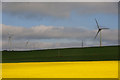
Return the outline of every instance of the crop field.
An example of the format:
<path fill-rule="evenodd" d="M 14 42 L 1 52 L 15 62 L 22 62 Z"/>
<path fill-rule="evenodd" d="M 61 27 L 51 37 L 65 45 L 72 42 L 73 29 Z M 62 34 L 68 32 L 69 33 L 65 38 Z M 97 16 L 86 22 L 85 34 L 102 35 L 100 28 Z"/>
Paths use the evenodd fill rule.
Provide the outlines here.
<path fill-rule="evenodd" d="M 5 78 L 118 78 L 118 46 L 109 46 L 105 47 L 100 47 L 82 48 L 75 48 L 57 49 L 42 50 L 28 51 L 3 51 L 3 56 L 2 61 L 3 59 L 2 68 L 2 77 Z"/>
<path fill-rule="evenodd" d="M 77 62 L 36 62 L 32 63 L 34 62 L 26 63 L 3 63 L 3 67 L 2 71 L 3 69 L 2 76 L 4 78 L 118 78 L 118 61 L 85 61 L 81 62 L 83 61 L 79 62 L 81 61 Z"/>
<path fill-rule="evenodd" d="M 14 63 L 18 62 L 16 63 L 21 62 L 58 62 L 59 60 L 59 62 L 63 61 L 61 62 L 66 61 L 109 61 L 118 60 L 118 46 L 106 46 L 104 47 L 96 47 L 80 48 L 72 48 L 58 49 L 54 49 L 42 50 L 26 51 L 3 51 L 2 54 L 2 62 L 5 63 Z"/>

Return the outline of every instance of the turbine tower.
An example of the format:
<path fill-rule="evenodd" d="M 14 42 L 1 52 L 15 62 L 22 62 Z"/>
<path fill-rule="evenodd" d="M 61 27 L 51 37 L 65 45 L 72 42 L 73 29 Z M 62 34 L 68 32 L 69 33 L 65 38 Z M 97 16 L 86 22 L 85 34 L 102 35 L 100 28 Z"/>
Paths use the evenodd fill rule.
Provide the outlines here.
<path fill-rule="evenodd" d="M 81 44 L 83 45 L 81 45 L 83 49 L 84 45 L 83 39 Z"/>
<path fill-rule="evenodd" d="M 28 47 L 29 39 L 26 43 L 26 49 L 28 49 Z"/>
<path fill-rule="evenodd" d="M 95 38 L 95 40 L 98 35 L 100 32 L 100 46 L 102 46 L 102 38 L 101 31 L 106 29 L 110 29 L 108 28 L 101 28 L 99 25 L 97 20 L 95 19 L 97 26 L 98 30 L 96 35 Z"/>
<path fill-rule="evenodd" d="M 9 51 L 12 50 L 12 38 L 14 35 L 13 34 L 9 34 L 8 32 L 8 39 Z"/>

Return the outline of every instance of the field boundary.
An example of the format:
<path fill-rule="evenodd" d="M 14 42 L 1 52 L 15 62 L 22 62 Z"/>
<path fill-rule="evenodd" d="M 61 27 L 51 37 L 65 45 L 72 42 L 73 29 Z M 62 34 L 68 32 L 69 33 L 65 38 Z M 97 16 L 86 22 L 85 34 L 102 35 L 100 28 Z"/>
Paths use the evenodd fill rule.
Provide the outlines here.
<path fill-rule="evenodd" d="M 119 80 L 119 78 L 4 78 L 1 80 Z"/>

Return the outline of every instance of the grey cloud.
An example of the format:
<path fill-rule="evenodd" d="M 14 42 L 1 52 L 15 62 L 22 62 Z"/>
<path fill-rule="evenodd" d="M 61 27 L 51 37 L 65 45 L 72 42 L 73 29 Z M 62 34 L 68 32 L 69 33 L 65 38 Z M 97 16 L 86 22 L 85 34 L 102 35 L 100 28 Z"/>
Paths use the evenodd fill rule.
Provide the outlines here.
<path fill-rule="evenodd" d="M 118 9 L 118 5 L 117 2 L 76 2 L 72 3 L 68 2 L 58 2 L 60 3 L 54 2 L 50 2 L 52 3 L 46 2 L 3 2 L 2 6 L 3 10 L 3 12 L 9 13 L 13 15 L 18 15 L 22 16 L 26 18 L 35 18 L 33 17 L 37 18 L 37 17 L 41 18 L 47 16 L 45 17 L 50 16 L 60 17 L 58 18 L 62 17 L 63 18 L 69 17 L 69 16 L 72 12 L 73 11 L 74 11 L 81 15 L 88 14 L 92 14 L 101 13 L 114 14 L 112 13 L 117 14 L 118 12 L 117 13 Z"/>
<path fill-rule="evenodd" d="M 65 27 L 61 27 L 47 26 L 42 25 L 29 28 L 19 27 L 9 26 L 3 25 L 3 39 L 6 39 L 8 37 L 8 33 L 14 34 L 14 39 L 76 39 L 85 38 L 89 38 L 94 35 L 95 31 L 91 31 L 86 29 L 80 28 Z"/>
<path fill-rule="evenodd" d="M 38 42 L 32 41 L 30 41 L 28 45 L 28 46 L 27 48 L 25 44 L 27 43 L 24 41 L 18 41 L 20 42 L 15 42 L 11 45 L 11 49 L 17 50 L 20 49 L 24 50 L 25 49 L 49 49 L 58 48 L 62 48 L 75 47 L 81 47 L 81 43 L 79 42 L 75 42 L 63 43 L 65 42 L 61 43 L 57 42 L 57 43 L 48 42 L 44 42 L 38 41 L 40 42 L 36 41 Z M 8 42 L 7 41 L 3 41 L 3 42 L 2 46 L 3 44 L 2 48 L 5 49 L 9 49 Z M 87 45 L 86 45 L 84 46 L 89 46 Z"/>
<path fill-rule="evenodd" d="M 48 26 L 42 25 L 29 28 L 22 27 L 18 27 L 12 26 L 3 25 L 2 31 L 3 31 L 2 37 L 3 35 L 3 40 L 6 40 L 8 37 L 8 33 L 13 34 L 14 34 L 14 40 L 23 40 L 30 39 L 34 40 L 39 39 L 84 39 L 82 40 L 88 39 L 92 39 L 90 40 L 94 39 L 95 33 L 96 35 L 97 30 L 90 30 L 78 27 L 62 27 Z M 118 30 L 105 30 L 103 31 L 102 32 L 103 40 L 108 41 L 114 41 L 118 40 Z"/>
<path fill-rule="evenodd" d="M 96 40 L 94 40 L 94 37 L 97 31 L 98 30 L 91 30 L 85 29 L 78 27 L 72 28 L 74 27 L 62 27 L 48 26 L 42 25 L 29 28 L 21 27 L 10 26 L 6 25 L 2 25 L 2 36 L 3 40 L 0 44 L 2 44 L 2 48 L 5 49 L 9 49 L 8 40 L 8 33 L 13 34 L 14 34 L 12 42 L 12 49 L 18 50 L 19 49 L 23 50 L 26 49 L 45 49 L 58 48 L 75 47 L 81 47 L 81 41 L 84 40 L 84 45 L 87 46 L 99 46 L 99 34 Z M 118 44 L 118 30 L 106 30 L 102 31 L 102 35 L 103 45 L 109 45 Z M 29 41 L 28 47 L 26 47 L 26 43 L 28 39 Z M 45 41 L 43 40 L 50 40 L 52 39 L 52 42 Z M 65 38 L 65 42 L 63 41 Z M 54 41 L 55 39 L 55 42 L 53 42 Z M 62 39 L 62 43 L 61 41 Z"/>
<path fill-rule="evenodd" d="M 48 42 L 34 41 L 30 41 L 28 45 L 28 47 L 26 47 L 26 41 L 19 41 L 12 43 L 11 48 L 13 50 L 29 50 L 34 49 L 32 50 L 41 49 L 47 49 L 62 48 L 66 48 L 77 47 L 81 47 L 81 41 L 77 42 L 65 42 L 67 43 L 63 42 L 54 42 L 56 43 L 52 42 Z M 96 41 L 84 41 L 84 47 L 88 47 L 99 46 L 99 43 Z M 7 41 L 3 41 L 2 44 L 2 49 L 4 50 L 8 49 L 6 50 L 9 50 L 8 42 Z M 117 45 L 117 43 L 112 44 L 109 42 L 103 42 L 103 46 L 108 45 Z"/>
<path fill-rule="evenodd" d="M 70 1 L 66 0 L 57 0 L 57 2 L 119 2 L 119 0 L 68 0 Z M 18 1 L 14 0 L 2 0 L 2 2 L 56 2 L 56 0 L 16 0 Z"/>
<path fill-rule="evenodd" d="M 3 41 L 2 44 L 2 46 L 3 44 L 2 49 L 9 49 L 10 48 L 16 50 L 21 49 L 25 50 L 23 49 L 43 49 L 54 48 L 51 46 L 55 45 L 53 43 L 45 42 L 40 42 L 30 41 L 26 47 L 26 41 L 13 41 L 15 42 L 11 44 L 11 48 L 9 45 L 8 47 L 8 41 Z"/>
<path fill-rule="evenodd" d="M 109 41 L 107 40 L 112 41 L 117 41 L 118 39 L 118 30 L 103 30 L 102 33 L 103 40 Z"/>

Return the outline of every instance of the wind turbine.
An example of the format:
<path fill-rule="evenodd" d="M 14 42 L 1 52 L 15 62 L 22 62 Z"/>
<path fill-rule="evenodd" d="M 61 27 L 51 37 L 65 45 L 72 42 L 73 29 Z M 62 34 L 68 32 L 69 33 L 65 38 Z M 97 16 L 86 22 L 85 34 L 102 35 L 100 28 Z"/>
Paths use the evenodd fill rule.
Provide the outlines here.
<path fill-rule="evenodd" d="M 81 45 L 83 49 L 84 45 L 83 39 L 81 44 L 83 45 Z"/>
<path fill-rule="evenodd" d="M 28 46 L 29 40 L 27 41 L 25 47 L 26 45 L 26 49 L 28 49 Z"/>
<path fill-rule="evenodd" d="M 9 47 L 9 51 L 12 50 L 12 37 L 15 35 L 11 34 L 8 33 L 8 41 Z"/>
<path fill-rule="evenodd" d="M 96 35 L 95 38 L 95 40 L 98 35 L 100 32 L 100 46 L 102 46 L 102 38 L 101 31 L 106 29 L 110 29 L 108 28 L 101 28 L 99 25 L 97 20 L 95 19 L 97 26 L 98 30 Z"/>

